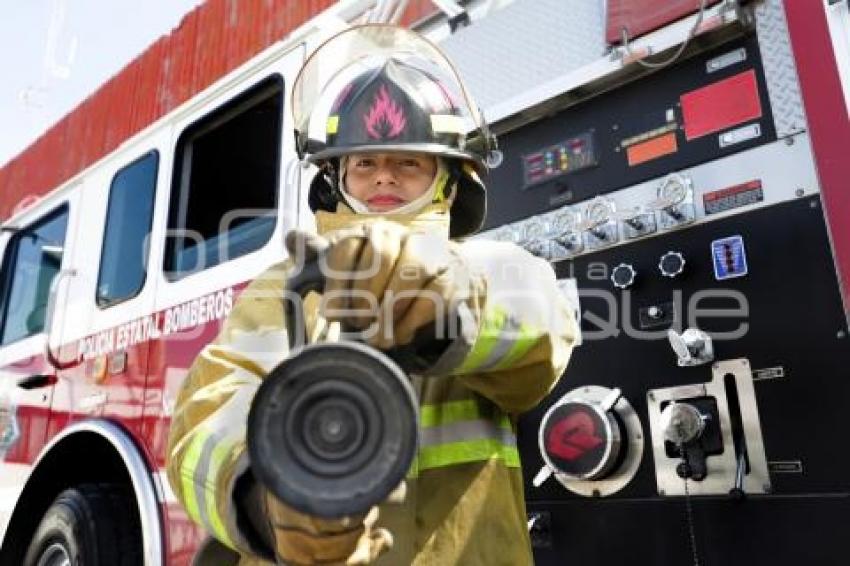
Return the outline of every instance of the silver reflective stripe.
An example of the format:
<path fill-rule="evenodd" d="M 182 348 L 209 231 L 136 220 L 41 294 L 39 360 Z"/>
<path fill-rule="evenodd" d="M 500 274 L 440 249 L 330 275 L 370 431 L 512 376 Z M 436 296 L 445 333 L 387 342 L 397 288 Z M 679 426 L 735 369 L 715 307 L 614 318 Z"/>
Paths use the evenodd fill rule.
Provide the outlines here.
<path fill-rule="evenodd" d="M 520 337 L 520 331 L 521 323 L 512 317 L 507 317 L 502 328 L 499 331 L 496 343 L 483 362 L 475 368 L 478 371 L 490 369 L 499 364 L 505 357 Z"/>
<path fill-rule="evenodd" d="M 448 424 L 428 427 L 420 430 L 420 442 L 422 447 L 436 446 L 445 444 L 468 441 L 490 439 L 499 441 L 502 445 L 516 447 L 516 438 L 512 431 L 501 426 L 497 423 L 487 419 L 478 419 L 469 421 L 460 421 Z"/>

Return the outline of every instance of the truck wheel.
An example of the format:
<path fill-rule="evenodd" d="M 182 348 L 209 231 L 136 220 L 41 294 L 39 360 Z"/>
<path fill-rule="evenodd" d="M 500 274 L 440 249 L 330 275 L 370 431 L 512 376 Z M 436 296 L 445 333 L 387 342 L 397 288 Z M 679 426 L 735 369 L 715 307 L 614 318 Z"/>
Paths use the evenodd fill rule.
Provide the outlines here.
<path fill-rule="evenodd" d="M 43 517 L 30 543 L 24 562 L 25 566 L 69 566 L 73 565 L 100 566 L 141 566 L 142 544 L 140 522 L 132 496 L 126 489 L 110 484 L 83 484 L 63 491 L 54 501 Z"/>

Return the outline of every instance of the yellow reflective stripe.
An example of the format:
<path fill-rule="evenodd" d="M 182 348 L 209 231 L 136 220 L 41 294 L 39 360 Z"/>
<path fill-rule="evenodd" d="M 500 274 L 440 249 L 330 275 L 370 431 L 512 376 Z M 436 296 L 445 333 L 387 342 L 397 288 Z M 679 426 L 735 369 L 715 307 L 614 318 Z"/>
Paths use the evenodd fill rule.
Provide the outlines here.
<path fill-rule="evenodd" d="M 459 373 L 466 373 L 477 368 L 486 361 L 492 351 L 498 343 L 507 318 L 506 312 L 499 307 L 485 310 L 478 337 L 471 350 L 457 371 Z"/>
<path fill-rule="evenodd" d="M 327 117 L 326 132 L 328 134 L 336 134 L 338 130 L 339 119 L 339 115 L 333 115 Z"/>
<path fill-rule="evenodd" d="M 452 443 L 433 447 L 426 447 L 420 450 L 418 465 L 419 470 L 433 469 L 466 463 L 485 461 L 493 459 L 503 460 L 507 467 L 520 467 L 519 453 L 516 447 L 506 445 L 495 439 L 482 439 Z"/>
<path fill-rule="evenodd" d="M 418 465 L 419 459 L 418 461 L 418 456 L 415 456 L 410 468 L 406 475 L 406 479 L 411 480 L 409 479 L 414 479 L 418 478 Z"/>
<path fill-rule="evenodd" d="M 217 539 L 234 549 L 236 548 L 229 536 L 220 515 L 216 501 L 216 489 L 218 481 L 218 475 L 225 460 L 228 454 L 235 444 L 235 440 L 222 440 L 215 447 L 212 452 L 209 472 L 205 490 L 207 510 L 212 529 Z"/>
<path fill-rule="evenodd" d="M 459 400 L 440 404 L 428 405 L 424 405 L 420 407 L 420 426 L 424 428 L 446 424 L 463 420 L 472 420 L 480 418 L 481 414 L 478 403 L 474 400 Z"/>
<path fill-rule="evenodd" d="M 235 547 L 227 532 L 218 509 L 215 498 L 217 483 L 217 476 L 228 453 L 235 444 L 235 440 L 224 440 L 217 442 L 209 431 L 197 430 L 183 459 L 181 469 L 184 507 L 192 520 L 213 532 L 217 539 L 234 549 Z M 202 491 L 203 501 L 199 501 L 198 490 Z M 215 443 L 211 451 L 207 444 Z M 210 458 L 202 457 L 206 451 Z M 198 504 L 203 504 L 203 513 Z M 199 466 L 206 468 L 199 470 Z"/>
<path fill-rule="evenodd" d="M 479 403 L 473 399 L 469 399 L 436 404 L 420 405 L 420 427 L 427 428 L 449 424 L 461 421 L 470 421 L 488 417 L 481 410 Z M 503 414 L 498 424 L 500 428 L 511 429 L 511 424 L 509 418 Z"/>
<path fill-rule="evenodd" d="M 449 175 L 447 170 L 442 170 L 436 184 L 437 189 L 432 203 L 440 203 L 446 200 L 448 196 L 449 191 L 448 190 L 447 183 Z"/>
<path fill-rule="evenodd" d="M 539 331 L 527 323 L 521 323 L 509 317 L 504 309 L 497 307 L 485 311 L 478 338 L 466 358 L 457 370 L 458 374 L 487 370 L 498 370 L 512 367 L 518 363 L 533 347 L 541 335 Z"/>
<path fill-rule="evenodd" d="M 195 435 L 184 456 L 181 467 L 181 474 L 183 503 L 189 517 L 195 522 L 203 525 L 195 493 L 194 476 L 205 442 L 210 434 L 198 431 Z"/>
<path fill-rule="evenodd" d="M 506 355 L 492 368 L 497 370 L 511 367 L 524 357 L 533 347 L 540 337 L 540 332 L 525 323 L 522 323 L 517 333 L 518 334 L 512 346 Z"/>

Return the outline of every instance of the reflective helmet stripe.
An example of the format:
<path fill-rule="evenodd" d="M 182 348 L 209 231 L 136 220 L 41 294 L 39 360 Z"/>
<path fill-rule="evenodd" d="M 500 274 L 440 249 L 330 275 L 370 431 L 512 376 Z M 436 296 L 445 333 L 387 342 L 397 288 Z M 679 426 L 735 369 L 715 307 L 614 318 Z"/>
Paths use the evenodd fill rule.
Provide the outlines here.
<path fill-rule="evenodd" d="M 435 114 L 430 116 L 431 126 L 433 133 L 439 133 L 464 134 L 465 132 L 463 119 L 455 115 Z"/>
<path fill-rule="evenodd" d="M 327 117 L 327 121 L 326 128 L 327 134 L 332 135 L 338 133 L 339 119 L 339 115 L 332 115 Z"/>

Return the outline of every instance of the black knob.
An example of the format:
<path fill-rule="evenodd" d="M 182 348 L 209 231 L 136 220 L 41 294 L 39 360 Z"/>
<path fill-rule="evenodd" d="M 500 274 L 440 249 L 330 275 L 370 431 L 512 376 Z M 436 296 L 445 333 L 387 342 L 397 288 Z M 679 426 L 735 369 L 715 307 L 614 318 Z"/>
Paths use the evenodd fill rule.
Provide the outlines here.
<path fill-rule="evenodd" d="M 635 282 L 636 272 L 632 265 L 622 263 L 613 268 L 610 278 L 614 286 L 619 289 L 625 289 L 629 287 Z"/>
<path fill-rule="evenodd" d="M 658 266 L 660 271 L 663 276 L 672 278 L 677 276 L 683 272 L 685 264 L 685 260 L 683 256 L 680 252 L 669 251 L 660 257 Z"/>

